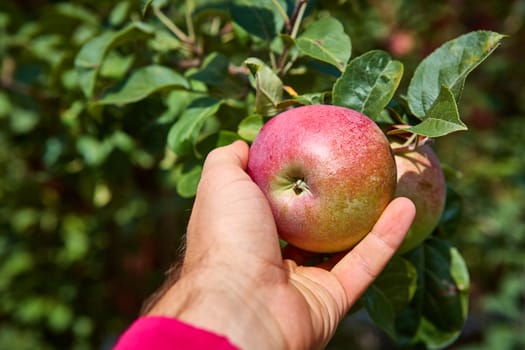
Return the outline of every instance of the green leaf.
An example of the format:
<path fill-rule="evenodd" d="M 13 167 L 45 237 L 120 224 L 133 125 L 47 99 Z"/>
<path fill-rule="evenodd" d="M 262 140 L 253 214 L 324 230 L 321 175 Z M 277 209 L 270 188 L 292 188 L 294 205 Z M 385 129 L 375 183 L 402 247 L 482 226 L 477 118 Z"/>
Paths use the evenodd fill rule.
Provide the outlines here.
<path fill-rule="evenodd" d="M 71 324 L 73 319 L 73 312 L 70 305 L 60 302 L 53 302 L 49 307 L 49 311 L 47 315 L 47 319 L 49 327 L 53 330 L 58 332 L 62 332 L 66 330 Z"/>
<path fill-rule="evenodd" d="M 172 124 L 188 107 L 195 99 L 199 98 L 204 97 L 204 94 L 196 93 L 192 91 L 186 90 L 174 90 L 169 92 L 165 98 L 164 97 L 164 102 L 167 108 L 162 114 L 160 114 L 155 123 L 162 124 Z"/>
<path fill-rule="evenodd" d="M 287 6 L 285 0 L 232 0 L 229 6 L 229 10 L 233 20 L 247 32 L 255 36 L 270 42 L 283 28 L 285 20 L 283 16 L 286 12 Z M 275 6 L 276 2 L 279 6 Z"/>
<path fill-rule="evenodd" d="M 107 53 L 111 48 L 125 43 L 131 41 L 136 41 L 145 37 L 152 36 L 154 32 L 152 28 L 141 22 L 135 22 L 120 31 L 105 31 L 100 35 L 89 40 L 80 50 L 75 59 L 75 66 L 77 70 L 79 82 L 81 88 L 86 97 L 91 98 L 94 93 L 96 80 L 104 59 Z"/>
<path fill-rule="evenodd" d="M 10 100 L 7 94 L 3 92 L 0 92 L 0 119 L 7 117 L 10 115 L 12 108 L 13 110 L 13 105 Z"/>
<path fill-rule="evenodd" d="M 417 280 L 417 272 L 414 266 L 407 260 L 399 256 L 394 256 L 384 270 L 367 290 L 363 296 L 362 301 L 369 315 L 376 324 L 382 328 L 393 337 L 395 337 L 395 326 L 396 314 L 410 303 L 415 293 Z"/>
<path fill-rule="evenodd" d="M 238 134 L 234 132 L 227 130 L 221 130 L 218 134 L 216 146 L 217 147 L 225 146 L 230 144 L 237 140 L 241 139 L 240 138 Z"/>
<path fill-rule="evenodd" d="M 39 114 L 34 110 L 16 107 L 11 110 L 10 125 L 10 129 L 16 134 L 24 134 L 29 133 L 35 129 L 38 124 L 39 120 Z"/>
<path fill-rule="evenodd" d="M 86 223 L 79 217 L 74 215 L 68 215 L 62 219 L 62 232 L 63 246 L 59 253 L 58 258 L 66 262 L 70 262 L 77 261 L 85 256 L 89 248 L 89 239 L 88 239 Z"/>
<path fill-rule="evenodd" d="M 29 253 L 23 250 L 17 249 L 10 254 L 3 258 L 3 262 L 0 268 L 0 290 L 2 293 L 6 293 L 9 291 L 7 289 L 11 283 L 11 281 L 19 275 L 26 273 L 32 269 L 34 265 L 34 257 Z"/>
<path fill-rule="evenodd" d="M 222 100 L 206 97 L 195 100 L 188 108 L 171 128 L 168 134 L 168 146 L 178 155 L 185 155 L 191 153 L 200 135 L 202 129 L 206 121 L 210 118 L 215 115 L 222 103 Z"/>
<path fill-rule="evenodd" d="M 466 125 L 461 121 L 455 99 L 451 90 L 444 86 L 442 86 L 440 94 L 428 111 L 424 120 L 418 124 L 405 130 L 416 134 L 434 138 L 446 135 L 450 133 L 467 129 Z"/>
<path fill-rule="evenodd" d="M 181 175 L 177 183 L 176 188 L 177 192 L 181 197 L 186 198 L 191 198 L 195 196 L 198 185 L 201 176 L 202 170 L 202 165 L 197 165 L 187 172 L 182 174 Z"/>
<path fill-rule="evenodd" d="M 427 349 L 443 349 L 450 345 L 457 339 L 460 334 L 461 330 L 449 331 L 444 330 L 439 328 L 428 319 L 426 318 L 422 318 L 416 335 L 416 339 L 424 343 Z"/>
<path fill-rule="evenodd" d="M 115 51 L 111 51 L 107 56 L 103 63 L 99 73 L 101 77 L 113 79 L 122 79 L 130 69 L 134 61 L 135 57 L 132 55 L 127 55 L 125 56 L 121 55 Z"/>
<path fill-rule="evenodd" d="M 394 256 L 382 272 L 374 282 L 374 285 L 382 290 L 385 295 L 387 295 L 390 302 L 395 310 L 397 311 L 408 305 L 415 293 L 417 285 L 417 271 L 410 261 L 400 256 Z"/>
<path fill-rule="evenodd" d="M 107 157 L 111 151 L 111 145 L 107 143 L 102 142 L 95 138 L 87 134 L 80 137 L 76 142 L 76 146 L 78 153 L 82 156 L 84 161 L 86 165 L 91 166 L 97 166 L 104 162 Z"/>
<path fill-rule="evenodd" d="M 395 337 L 395 311 L 387 295 L 379 288 L 375 285 L 371 285 L 361 299 L 369 315 L 375 323 L 388 333 L 391 337 Z"/>
<path fill-rule="evenodd" d="M 303 94 L 295 97 L 294 99 L 299 103 L 305 105 L 322 104 L 326 104 L 327 97 L 332 93 L 329 92 L 321 92 L 317 93 L 313 93 Z"/>
<path fill-rule="evenodd" d="M 256 91 L 255 112 L 263 116 L 274 116 L 279 110 L 277 108 L 282 98 L 283 90 L 283 84 L 280 78 L 263 62 L 257 58 L 247 58 L 245 62 L 255 78 Z"/>
<path fill-rule="evenodd" d="M 83 6 L 80 4 L 75 4 L 71 2 L 65 2 L 61 3 L 57 3 L 53 10 L 56 11 L 56 16 L 63 18 L 69 18 L 73 19 L 77 23 L 82 23 L 87 24 L 90 26 L 96 27 L 100 25 L 100 20 L 94 12 L 88 10 L 87 7 Z"/>
<path fill-rule="evenodd" d="M 193 73 L 188 77 L 191 79 L 198 80 L 210 85 L 222 85 L 228 73 L 228 67 L 229 63 L 228 59 L 225 55 L 221 53 L 214 52 L 209 55 L 205 59 L 201 68 L 197 72 Z"/>
<path fill-rule="evenodd" d="M 338 20 L 332 17 L 326 17 L 312 23 L 308 27 L 296 40 L 296 44 L 298 48 L 303 54 L 335 66 L 342 72 L 351 55 L 351 42 L 349 37 L 344 31 L 344 27 Z"/>
<path fill-rule="evenodd" d="M 130 3 L 126 1 L 121 1 L 114 7 L 110 14 L 109 18 L 109 22 L 110 22 L 112 26 L 118 26 L 122 24 L 126 19 L 128 15 L 130 8 Z"/>
<path fill-rule="evenodd" d="M 244 139 L 248 141 L 253 141 L 257 135 L 264 124 L 262 116 L 258 115 L 259 114 L 255 114 L 249 116 L 245 118 L 239 123 L 238 128 L 238 134 Z"/>
<path fill-rule="evenodd" d="M 15 315 L 16 319 L 20 320 L 25 323 L 34 323 L 40 320 L 46 316 L 49 310 L 48 306 L 47 308 L 48 303 L 46 297 L 36 295 L 27 297 L 19 302 L 17 306 Z"/>
<path fill-rule="evenodd" d="M 135 102 L 145 98 L 158 90 L 169 88 L 180 88 L 189 89 L 189 84 L 182 76 L 173 70 L 167 67 L 158 65 L 150 65 L 139 69 L 133 72 L 128 79 L 118 86 L 107 92 L 96 104 L 114 104 L 121 105 Z"/>
<path fill-rule="evenodd" d="M 148 46 L 153 50 L 162 53 L 166 53 L 173 52 L 180 49 L 183 45 L 172 33 L 165 29 L 158 28 L 160 29 L 156 29 L 155 37 L 149 40 L 148 41 Z"/>
<path fill-rule="evenodd" d="M 379 50 L 375 50 L 366 53 L 350 61 L 345 70 L 335 83 L 333 89 L 333 104 L 350 108 L 358 111 L 373 119 L 379 116 L 382 111 L 390 101 L 396 90 L 399 84 L 403 74 L 403 66 L 401 62 L 391 59 L 388 53 Z"/>
<path fill-rule="evenodd" d="M 460 334 L 468 313 L 468 294 L 470 286 L 468 270 L 466 264 L 458 250 L 447 241 L 435 238 L 425 240 L 423 244 L 406 255 L 418 270 L 418 288 L 409 312 L 405 312 L 405 315 L 410 315 L 411 322 L 407 323 L 418 329 L 407 329 L 407 324 L 404 324 L 404 334 L 409 334 L 413 342 L 421 341 L 426 344 L 429 349 L 442 348 L 454 341 Z M 399 324 L 400 318 L 396 329 L 400 329 Z"/>
<path fill-rule="evenodd" d="M 50 35 L 42 35 L 38 37 L 31 40 L 31 45 L 30 49 L 36 57 L 47 62 L 53 66 L 58 64 L 63 58 L 63 53 L 60 51 L 59 46 L 62 40 L 59 35 L 48 34 Z"/>
<path fill-rule="evenodd" d="M 505 36 L 498 33 L 487 31 L 476 31 L 461 36 L 444 44 L 429 55 L 418 66 L 408 88 L 408 104 L 412 113 L 423 120 L 440 94 L 443 85 L 452 91 L 457 102 L 460 98 L 466 77 L 498 47 L 501 41 Z"/>
<path fill-rule="evenodd" d="M 424 246 L 425 258 L 425 282 L 426 286 L 423 307 L 423 311 L 427 319 L 433 323 L 441 329 L 448 331 L 459 331 L 462 327 L 467 315 L 469 282 L 468 270 L 464 261 L 457 249 L 451 246 L 449 242 L 437 239 L 433 239 L 426 242 Z"/>

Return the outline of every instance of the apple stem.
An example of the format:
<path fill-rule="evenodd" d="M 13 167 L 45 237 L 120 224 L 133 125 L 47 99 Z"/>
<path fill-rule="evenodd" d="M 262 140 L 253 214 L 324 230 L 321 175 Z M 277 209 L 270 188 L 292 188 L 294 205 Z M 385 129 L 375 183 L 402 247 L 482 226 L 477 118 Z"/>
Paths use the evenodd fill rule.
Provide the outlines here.
<path fill-rule="evenodd" d="M 412 134 L 405 143 L 397 147 L 392 147 L 394 154 L 397 154 L 405 152 L 410 152 L 415 150 L 419 147 L 423 146 L 423 145 L 432 143 L 434 141 L 432 138 L 426 137 L 421 136 L 416 134 Z"/>

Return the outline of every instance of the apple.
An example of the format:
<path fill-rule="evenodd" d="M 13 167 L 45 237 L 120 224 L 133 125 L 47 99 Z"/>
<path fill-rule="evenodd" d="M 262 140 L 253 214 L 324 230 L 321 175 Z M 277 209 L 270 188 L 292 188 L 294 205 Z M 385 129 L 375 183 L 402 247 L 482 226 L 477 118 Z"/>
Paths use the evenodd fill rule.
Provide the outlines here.
<path fill-rule="evenodd" d="M 414 33 L 406 30 L 395 30 L 390 36 L 388 43 L 388 50 L 392 55 L 397 56 L 405 56 L 409 54 L 415 49 L 416 43 Z"/>
<path fill-rule="evenodd" d="M 368 233 L 393 197 L 396 184 L 396 167 L 389 143 L 384 133 L 372 120 L 357 111 L 333 105 L 310 105 L 290 109 L 270 119 L 263 127 L 251 145 L 247 169 L 248 173 L 268 199 L 281 238 L 292 245 L 311 252 L 330 253 L 350 249 Z"/>
<path fill-rule="evenodd" d="M 437 226 L 443 212 L 446 198 L 446 183 L 440 162 L 436 154 L 429 145 L 422 145 L 412 151 L 402 152 L 395 152 L 395 158 L 397 169 L 397 176 L 398 180 L 396 188 L 395 197 L 403 196 L 410 199 L 414 202 L 416 209 L 416 215 L 409 231 L 404 241 L 399 249 L 399 253 L 404 253 L 414 248 L 426 239 L 433 231 Z M 394 150 L 401 145 L 395 141 L 391 143 Z"/>

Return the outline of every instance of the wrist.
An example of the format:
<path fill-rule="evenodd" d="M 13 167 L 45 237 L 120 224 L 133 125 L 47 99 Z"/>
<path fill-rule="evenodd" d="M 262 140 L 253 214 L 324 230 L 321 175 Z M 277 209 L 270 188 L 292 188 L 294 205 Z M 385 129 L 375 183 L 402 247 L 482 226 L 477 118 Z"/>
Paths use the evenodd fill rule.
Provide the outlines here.
<path fill-rule="evenodd" d="M 246 287 L 235 285 L 230 281 L 217 281 L 213 278 L 206 278 L 202 275 L 198 278 L 185 276 L 172 286 L 150 311 L 149 315 L 161 315 L 176 318 L 181 321 L 226 337 L 235 345 L 243 349 L 285 349 L 282 333 L 276 322 L 272 320 L 271 315 L 264 301 L 253 298 L 256 293 L 250 293 Z"/>

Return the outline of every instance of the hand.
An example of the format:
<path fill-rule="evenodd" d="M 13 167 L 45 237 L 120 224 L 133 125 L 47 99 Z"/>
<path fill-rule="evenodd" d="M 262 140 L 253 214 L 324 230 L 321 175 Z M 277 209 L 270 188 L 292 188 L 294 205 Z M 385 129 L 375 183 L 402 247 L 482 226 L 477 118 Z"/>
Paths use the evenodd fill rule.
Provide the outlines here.
<path fill-rule="evenodd" d="M 178 281 L 169 288 L 150 310 L 149 314 L 169 316 L 228 337 L 232 343 L 244 349 L 316 349 L 326 346 L 344 315 L 381 271 L 401 243 L 413 219 L 415 208 L 407 198 L 398 198 L 391 202 L 370 233 L 354 248 L 346 254 L 340 254 L 321 266 L 300 266 L 298 261 L 283 258 L 273 217 L 267 200 L 245 171 L 248 157 L 248 146 L 242 142 L 235 143 L 212 151 L 206 160 L 187 231 L 186 250 Z"/>

